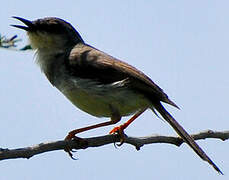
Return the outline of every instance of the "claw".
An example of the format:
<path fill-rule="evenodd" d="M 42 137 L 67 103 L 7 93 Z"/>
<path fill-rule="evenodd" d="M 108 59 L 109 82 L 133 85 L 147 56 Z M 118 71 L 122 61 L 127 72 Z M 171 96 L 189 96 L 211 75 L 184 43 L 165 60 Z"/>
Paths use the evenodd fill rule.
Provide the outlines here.
<path fill-rule="evenodd" d="M 114 144 L 116 148 L 118 145 L 119 147 L 123 144 L 125 140 L 124 127 L 125 126 L 121 125 L 119 126 L 118 126 L 112 129 L 109 133 L 110 134 L 118 134 L 120 137 L 120 143 L 119 144 L 117 143 Z"/>
<path fill-rule="evenodd" d="M 82 145 L 82 146 L 86 146 L 88 143 L 85 139 L 77 137 L 78 136 L 73 136 L 70 134 L 67 135 L 69 136 L 66 136 L 65 140 L 68 140 L 75 141 Z M 75 153 L 76 151 L 68 147 L 63 150 L 66 152 L 67 152 L 71 159 L 76 160 L 78 160 L 78 158 L 74 158 L 73 155 L 74 151 Z"/>
<path fill-rule="evenodd" d="M 114 143 L 114 144 L 117 149 L 117 145 L 119 148 L 124 142 L 125 141 L 120 138 L 120 143 Z"/>
<path fill-rule="evenodd" d="M 78 158 L 74 158 L 73 155 L 72 151 L 73 152 L 77 152 L 69 149 L 65 149 L 65 152 L 67 152 L 71 159 L 74 160 L 78 160 Z"/>

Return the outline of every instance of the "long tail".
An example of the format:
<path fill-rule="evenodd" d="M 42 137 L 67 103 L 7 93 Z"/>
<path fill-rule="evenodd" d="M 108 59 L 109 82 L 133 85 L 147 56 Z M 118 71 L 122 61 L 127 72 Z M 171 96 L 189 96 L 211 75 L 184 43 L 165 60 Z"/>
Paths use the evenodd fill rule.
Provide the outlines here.
<path fill-rule="evenodd" d="M 207 161 L 210 165 L 214 166 L 213 167 L 218 173 L 223 174 L 222 172 L 217 166 L 208 156 L 194 140 L 185 130 L 167 111 L 163 106 L 161 103 L 156 104 L 158 105 L 154 105 L 154 107 L 161 115 L 174 129 L 183 140 L 198 154 L 200 158 L 201 158 L 205 161 Z"/>

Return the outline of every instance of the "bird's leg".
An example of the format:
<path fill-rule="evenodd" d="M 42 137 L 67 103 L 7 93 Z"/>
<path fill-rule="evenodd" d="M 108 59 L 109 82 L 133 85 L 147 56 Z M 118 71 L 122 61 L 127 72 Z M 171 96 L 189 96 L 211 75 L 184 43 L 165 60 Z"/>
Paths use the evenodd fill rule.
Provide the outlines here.
<path fill-rule="evenodd" d="M 106 122 L 101 123 L 94 125 L 81 128 L 77 129 L 74 130 L 69 132 L 65 139 L 65 140 L 69 140 L 74 139 L 75 135 L 82 132 L 97 128 L 110 125 L 114 124 L 120 121 L 121 118 L 117 119 L 112 119 L 111 117 L 111 120 Z"/>
<path fill-rule="evenodd" d="M 82 132 L 97 128 L 110 125 L 114 124 L 120 121 L 121 120 L 121 116 L 118 114 L 114 114 L 113 116 L 112 114 L 111 120 L 106 122 L 101 123 L 94 125 L 89 126 L 77 129 L 74 130 L 69 132 L 67 136 L 66 135 L 65 140 L 73 140 L 78 141 L 83 144 L 88 143 L 85 140 L 76 136 L 75 135 Z M 68 148 L 65 149 L 65 150 L 69 155 L 72 159 L 73 157 L 72 152 L 71 154 L 72 149 Z"/>
<path fill-rule="evenodd" d="M 144 108 L 146 109 L 143 109 L 139 111 L 132 117 L 126 122 L 123 124 L 112 129 L 109 133 L 109 134 L 113 134 L 116 133 L 120 135 L 120 144 L 117 145 L 120 146 L 124 143 L 124 129 L 125 129 L 138 117 L 148 108 Z"/>

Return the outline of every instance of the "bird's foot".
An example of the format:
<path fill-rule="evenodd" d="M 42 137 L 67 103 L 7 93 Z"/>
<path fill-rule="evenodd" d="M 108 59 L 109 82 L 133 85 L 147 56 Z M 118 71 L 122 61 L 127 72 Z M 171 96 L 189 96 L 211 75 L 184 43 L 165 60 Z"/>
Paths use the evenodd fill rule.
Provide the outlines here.
<path fill-rule="evenodd" d="M 122 125 L 115 127 L 108 133 L 111 134 L 118 134 L 120 137 L 120 143 L 119 144 L 115 144 L 115 145 L 120 146 L 124 143 L 125 139 L 125 136 L 124 131 L 125 127 Z"/>
<path fill-rule="evenodd" d="M 73 141 L 77 143 L 81 146 L 84 147 L 88 145 L 88 143 L 85 139 L 78 137 L 73 134 L 69 133 L 65 138 L 66 141 Z M 75 152 L 77 151 L 75 151 L 71 148 L 69 147 L 67 147 L 63 150 L 68 153 L 68 155 L 72 158 L 70 159 L 76 160 L 77 160 L 77 159 L 73 157 L 73 153 Z"/>

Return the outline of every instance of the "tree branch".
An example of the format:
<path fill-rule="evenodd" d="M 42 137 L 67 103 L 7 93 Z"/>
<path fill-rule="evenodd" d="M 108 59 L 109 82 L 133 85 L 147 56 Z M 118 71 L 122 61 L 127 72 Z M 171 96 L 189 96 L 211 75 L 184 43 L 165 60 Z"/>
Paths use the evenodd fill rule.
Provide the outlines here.
<path fill-rule="evenodd" d="M 3 48 L 11 50 L 22 51 L 31 50 L 32 48 L 30 44 L 29 46 L 29 44 L 19 49 L 16 47 L 19 45 L 17 45 L 20 40 L 21 42 L 21 39 L 18 39 L 17 35 L 12 36 L 11 38 L 7 38 L 6 36 L 2 36 L 0 33 L 0 48 Z"/>
<path fill-rule="evenodd" d="M 42 143 L 32 146 L 23 148 L 13 149 L 6 149 L 0 148 L 0 160 L 20 158 L 26 158 L 28 159 L 33 156 L 38 154 L 56 150 L 63 150 L 67 148 L 74 149 L 85 149 L 89 147 L 97 147 L 105 145 L 112 143 L 116 143 L 119 142 L 119 136 L 117 135 L 106 135 L 104 136 L 94 137 L 90 138 L 78 139 L 70 141 L 57 141 Z M 159 143 L 163 143 L 172 144 L 178 146 L 180 146 L 183 142 L 183 140 L 179 137 L 169 136 L 151 135 L 153 136 L 141 137 L 135 137 L 125 136 L 125 143 L 130 144 L 136 147 L 137 150 L 140 150 L 141 147 L 147 144 Z M 211 138 L 221 139 L 223 141 L 229 139 L 229 131 L 218 132 L 210 130 L 209 130 L 194 134 L 191 136 L 196 140 Z"/>

